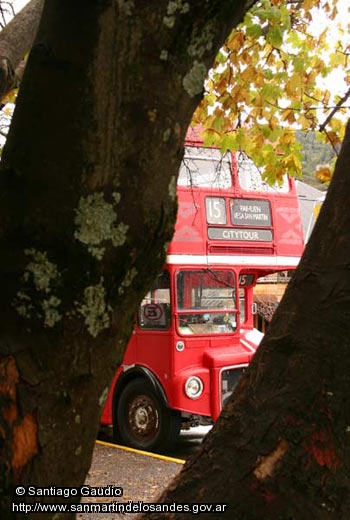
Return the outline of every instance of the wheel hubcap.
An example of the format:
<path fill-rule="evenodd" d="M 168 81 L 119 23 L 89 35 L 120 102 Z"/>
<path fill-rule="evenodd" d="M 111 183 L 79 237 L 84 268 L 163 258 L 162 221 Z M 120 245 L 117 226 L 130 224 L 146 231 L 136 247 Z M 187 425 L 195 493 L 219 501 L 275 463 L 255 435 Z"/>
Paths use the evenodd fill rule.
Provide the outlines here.
<path fill-rule="evenodd" d="M 159 425 L 159 420 L 158 411 L 152 399 L 145 395 L 141 395 L 134 398 L 129 404 L 128 417 L 130 428 L 134 435 L 144 438 L 152 437 L 157 433 Z"/>

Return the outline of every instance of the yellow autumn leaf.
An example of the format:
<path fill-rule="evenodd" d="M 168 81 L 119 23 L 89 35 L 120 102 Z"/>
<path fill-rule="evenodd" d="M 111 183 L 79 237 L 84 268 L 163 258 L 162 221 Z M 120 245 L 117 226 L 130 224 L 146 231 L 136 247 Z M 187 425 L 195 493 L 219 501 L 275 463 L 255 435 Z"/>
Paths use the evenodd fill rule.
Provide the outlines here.
<path fill-rule="evenodd" d="M 290 109 L 286 109 L 283 114 L 282 116 L 282 120 L 287 122 L 292 125 L 296 121 L 295 116 L 294 110 Z"/>
<path fill-rule="evenodd" d="M 329 165 L 321 165 L 317 168 L 315 176 L 317 180 L 324 184 L 328 184 L 330 182 L 332 175 Z"/>
<path fill-rule="evenodd" d="M 254 67 L 246 67 L 246 68 L 241 74 L 241 80 L 244 82 L 248 82 L 255 81 L 256 77 L 256 71 Z"/>
<path fill-rule="evenodd" d="M 322 205 L 322 202 L 316 202 L 312 211 L 313 211 L 314 218 L 317 219 L 319 215 Z"/>
<path fill-rule="evenodd" d="M 1 103 L 2 104 L 4 105 L 8 103 L 14 103 L 18 92 L 18 88 L 15 88 L 6 93 L 6 95 L 2 98 Z"/>
<path fill-rule="evenodd" d="M 257 87 L 263 87 L 265 84 L 265 75 L 260 71 L 258 72 L 257 72 L 255 77 L 254 82 Z"/>
<path fill-rule="evenodd" d="M 294 132 L 290 131 L 286 131 L 280 138 L 279 143 L 280 141 L 281 145 L 286 145 L 286 146 L 290 145 L 295 142 L 295 136 Z"/>
<path fill-rule="evenodd" d="M 230 36 L 226 44 L 229 50 L 236 51 L 240 51 L 244 43 L 244 36 L 242 32 L 238 31 L 233 31 Z"/>
<path fill-rule="evenodd" d="M 341 144 L 342 140 L 340 133 L 337 133 L 332 131 L 328 131 L 327 134 L 327 138 L 333 147 L 339 146 Z"/>
<path fill-rule="evenodd" d="M 286 93 L 288 96 L 292 97 L 300 92 L 301 86 L 301 78 L 300 74 L 293 74 L 286 83 L 285 87 Z"/>
<path fill-rule="evenodd" d="M 293 173 L 293 172 L 298 173 L 301 171 L 301 162 L 298 156 L 294 153 L 290 153 L 283 158 L 282 163 L 285 167 L 288 172 Z"/>

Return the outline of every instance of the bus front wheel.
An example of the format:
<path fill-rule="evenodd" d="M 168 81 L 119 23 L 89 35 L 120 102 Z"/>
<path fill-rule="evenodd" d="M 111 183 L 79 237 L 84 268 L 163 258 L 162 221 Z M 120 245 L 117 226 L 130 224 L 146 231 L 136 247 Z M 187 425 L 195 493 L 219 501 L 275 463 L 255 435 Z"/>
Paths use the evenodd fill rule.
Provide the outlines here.
<path fill-rule="evenodd" d="M 181 417 L 180 413 L 169 409 L 161 402 L 153 388 L 146 380 L 140 379 L 135 379 L 127 384 L 121 394 L 117 406 L 114 428 L 116 440 L 128 446 L 148 451 L 163 451 L 169 448 L 177 440 L 181 426 Z"/>

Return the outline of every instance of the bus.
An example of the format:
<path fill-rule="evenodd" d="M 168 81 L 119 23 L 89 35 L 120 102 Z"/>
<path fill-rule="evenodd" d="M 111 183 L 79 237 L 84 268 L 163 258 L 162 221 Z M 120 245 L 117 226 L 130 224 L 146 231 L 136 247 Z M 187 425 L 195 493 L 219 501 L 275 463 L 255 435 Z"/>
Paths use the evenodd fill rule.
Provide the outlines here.
<path fill-rule="evenodd" d="M 114 440 L 121 444 L 148 451 L 164 451 L 174 444 L 181 429 L 211 424 L 216 420 L 258 347 L 262 334 L 253 327 L 254 311 L 253 290 L 258 278 L 275 272 L 296 269 L 304 246 L 299 204 L 294 181 L 286 176 L 280 184 L 270 186 L 262 180 L 261 173 L 248 156 L 242 152 L 221 154 L 218 148 L 204 147 L 198 128 L 190 128 L 187 134 L 184 156 L 178 178 L 177 192 L 178 212 L 174 235 L 167 251 L 166 263 L 140 304 L 133 331 L 121 365 L 115 374 L 101 418 L 101 425 L 113 426 Z"/>

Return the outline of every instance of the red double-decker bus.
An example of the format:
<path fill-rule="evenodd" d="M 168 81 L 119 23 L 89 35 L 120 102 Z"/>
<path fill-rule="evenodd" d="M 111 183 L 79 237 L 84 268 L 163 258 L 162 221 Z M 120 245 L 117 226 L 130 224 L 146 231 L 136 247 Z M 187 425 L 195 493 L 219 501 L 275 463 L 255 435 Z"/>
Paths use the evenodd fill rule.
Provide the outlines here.
<path fill-rule="evenodd" d="M 166 264 L 140 305 L 134 329 L 121 365 L 115 375 L 101 419 L 102 425 L 113 425 L 116 441 L 143 450 L 165 450 L 175 441 L 181 429 L 202 424 L 210 424 L 217 419 L 223 406 L 258 347 L 262 334 L 253 327 L 253 289 L 258 277 L 278 271 L 295 269 L 304 246 L 297 194 L 293 180 L 285 177 L 282 184 L 271 187 L 262 181 L 261 174 L 250 159 L 243 153 L 221 155 L 218 149 L 204 147 L 196 129 L 191 128 L 187 136 L 184 159 L 179 173 L 177 192 L 179 208 L 174 237 L 168 248 Z"/>

